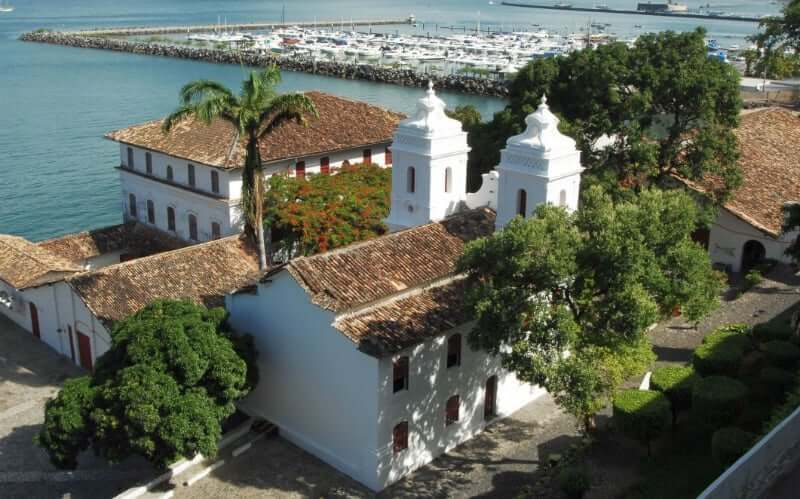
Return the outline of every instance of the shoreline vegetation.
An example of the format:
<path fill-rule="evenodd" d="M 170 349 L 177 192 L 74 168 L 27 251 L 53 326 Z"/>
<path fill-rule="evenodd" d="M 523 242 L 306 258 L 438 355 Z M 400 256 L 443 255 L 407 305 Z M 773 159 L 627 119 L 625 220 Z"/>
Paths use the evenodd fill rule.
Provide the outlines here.
<path fill-rule="evenodd" d="M 26 42 L 46 43 L 71 47 L 107 50 L 143 55 L 159 56 L 226 64 L 240 64 L 256 67 L 276 66 L 282 70 L 306 73 L 351 80 L 359 80 L 413 87 L 425 87 L 431 80 L 437 89 L 481 96 L 507 98 L 510 90 L 510 82 L 463 74 L 443 75 L 402 68 L 343 62 L 320 61 L 307 57 L 281 58 L 270 54 L 245 53 L 217 48 L 202 48 L 152 41 L 134 41 L 109 37 L 134 35 L 159 34 L 142 28 L 121 28 L 117 30 L 107 30 L 72 32 L 62 32 L 38 30 L 22 34 L 19 39 Z M 161 28 L 163 34 L 174 32 L 175 28 Z"/>

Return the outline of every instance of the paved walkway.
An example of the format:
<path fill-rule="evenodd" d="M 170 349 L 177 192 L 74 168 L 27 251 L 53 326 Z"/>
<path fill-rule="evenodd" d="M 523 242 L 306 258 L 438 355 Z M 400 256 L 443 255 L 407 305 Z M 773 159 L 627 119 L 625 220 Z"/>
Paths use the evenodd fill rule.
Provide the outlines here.
<path fill-rule="evenodd" d="M 138 480 L 152 474 L 152 468 L 146 463 L 134 460 L 124 465 L 113 467 L 89 453 L 82 456 L 79 468 L 75 472 L 60 471 L 50 464 L 47 454 L 32 442 L 44 419 L 44 405 L 47 399 L 56 395 L 61 384 L 68 378 L 85 374 L 82 370 L 0 314 L 0 498 L 7 499 L 16 498 L 29 499 L 62 497 L 68 495 L 71 499 L 109 497 Z"/>

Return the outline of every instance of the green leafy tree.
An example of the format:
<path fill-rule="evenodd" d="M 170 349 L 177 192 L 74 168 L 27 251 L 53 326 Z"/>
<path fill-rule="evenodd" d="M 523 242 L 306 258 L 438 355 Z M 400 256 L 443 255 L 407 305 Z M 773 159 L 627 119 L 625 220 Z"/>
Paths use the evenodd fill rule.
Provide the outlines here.
<path fill-rule="evenodd" d="M 466 301 L 475 313 L 476 324 L 469 337 L 472 346 L 500 356 L 505 366 L 526 381 L 541 385 L 554 394 L 558 402 L 591 428 L 593 415 L 626 378 L 642 370 L 653 358 L 644 330 L 679 305 L 690 319 L 698 318 L 716 306 L 723 282 L 713 269 L 704 250 L 689 239 L 698 218 L 697 206 L 685 192 L 647 189 L 631 201 L 615 201 L 597 186 L 585 194 L 582 209 L 572 215 L 559 207 L 540 205 L 531 219 L 514 218 L 503 230 L 468 245 L 458 267 L 472 281 Z"/>
<path fill-rule="evenodd" d="M 257 378 L 255 363 L 248 365 L 243 358 L 255 359 L 255 350 L 224 327 L 225 310 L 205 308 L 186 301 L 157 301 L 114 325 L 111 349 L 99 358 L 93 375 L 67 381 L 57 397 L 46 402 L 44 426 L 36 440 L 48 453 L 52 462 L 60 468 L 75 469 L 79 453 L 90 447 L 114 463 L 134 454 L 141 455 L 161 468 L 182 457 L 191 457 L 198 453 L 208 456 L 215 455 L 223 420 L 235 411 L 234 402 L 248 393 Z"/>
<path fill-rule="evenodd" d="M 389 214 L 391 183 L 391 169 L 365 164 L 342 167 L 335 175 L 314 175 L 307 179 L 277 175 L 271 176 L 265 200 L 265 221 L 272 227 L 277 248 L 289 256 L 314 254 L 380 235 L 386 231 L 383 221 Z"/>
<path fill-rule="evenodd" d="M 311 98 L 301 94 L 277 94 L 274 87 L 280 80 L 280 71 L 274 66 L 259 71 L 253 71 L 243 83 L 241 92 L 238 96 L 219 82 L 204 80 L 196 80 L 185 85 L 180 92 L 181 106 L 164 120 L 163 128 L 166 133 L 180 122 L 190 117 L 196 118 L 208 125 L 215 119 L 222 119 L 234 125 L 245 142 L 246 150 L 242 189 L 242 206 L 246 224 L 245 230 L 257 239 L 260 268 L 265 269 L 270 264 L 271 246 L 265 239 L 263 216 L 264 183 L 261 157 L 258 145 L 260 140 L 284 122 L 293 121 L 304 124 L 308 116 L 319 117 Z"/>
<path fill-rule="evenodd" d="M 781 16 L 768 17 L 760 22 L 760 31 L 751 37 L 751 41 L 755 42 L 758 48 L 757 52 L 750 56 L 758 61 L 755 65 L 753 73 L 758 76 L 765 75 L 771 78 L 778 78 L 794 75 L 786 72 L 785 62 L 789 61 L 797 62 L 797 55 L 800 50 L 800 0 L 789 0 L 783 7 Z"/>
<path fill-rule="evenodd" d="M 742 181 L 737 165 L 738 149 L 734 133 L 741 105 L 738 73 L 729 65 L 707 56 L 703 29 L 688 33 L 666 32 L 642 35 L 631 48 L 621 42 L 575 52 L 560 58 L 535 60 L 519 72 L 512 85 L 509 105 L 478 132 L 485 137 L 474 142 L 471 169 L 483 173 L 494 167 L 499 159 L 499 152 L 508 137 L 523 130 L 525 117 L 536 109 L 542 95 L 546 94 L 552 109 L 563 118 L 559 129 L 575 138 L 582 153 L 588 184 L 602 184 L 608 189 L 633 188 L 637 191 L 650 185 L 669 186 L 675 174 L 694 181 L 711 174 L 721 180 L 716 196 L 721 199 Z M 600 148 L 598 140 L 609 140 L 611 144 Z"/>

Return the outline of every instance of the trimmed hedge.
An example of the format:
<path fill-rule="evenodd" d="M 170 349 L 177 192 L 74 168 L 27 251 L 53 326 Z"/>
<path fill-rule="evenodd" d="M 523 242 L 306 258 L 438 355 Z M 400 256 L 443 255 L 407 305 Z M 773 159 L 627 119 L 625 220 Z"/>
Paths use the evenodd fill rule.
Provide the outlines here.
<path fill-rule="evenodd" d="M 759 374 L 759 378 L 766 387 L 771 398 L 779 400 L 783 398 L 787 390 L 794 384 L 795 378 L 795 374 L 788 370 L 775 367 L 764 367 Z"/>
<path fill-rule="evenodd" d="M 705 336 L 702 341 L 703 344 L 722 345 L 732 348 L 737 348 L 743 351 L 749 351 L 754 347 L 749 336 L 745 334 L 720 328 Z"/>
<path fill-rule="evenodd" d="M 789 324 L 773 323 L 768 322 L 755 325 L 752 331 L 753 337 L 760 342 L 766 342 L 775 340 L 788 341 L 793 337 L 793 331 Z"/>
<path fill-rule="evenodd" d="M 673 424 L 674 426 L 678 413 L 682 410 L 689 409 L 691 405 L 692 391 L 694 384 L 701 378 L 695 372 L 692 367 L 663 367 L 653 371 L 651 378 L 651 385 L 652 389 L 664 393 L 670 401 L 672 410 Z"/>
<path fill-rule="evenodd" d="M 750 449 L 756 439 L 756 435 L 735 427 L 725 427 L 714 432 L 711 440 L 712 455 L 717 462 L 723 466 L 727 467 L 731 465 L 735 462 Z"/>
<path fill-rule="evenodd" d="M 747 386 L 738 380 L 723 376 L 711 376 L 700 380 L 694 385 L 692 395 L 692 411 L 696 419 L 701 423 L 710 428 L 719 428 L 735 421 L 744 403 L 748 393 Z"/>
<path fill-rule="evenodd" d="M 666 396 L 661 392 L 646 390 L 631 389 L 621 391 L 616 394 L 613 401 L 613 420 L 616 428 L 631 437 L 647 444 L 648 455 L 650 455 L 650 441 L 663 431 L 670 421 L 670 403 Z"/>
<path fill-rule="evenodd" d="M 591 478 L 588 472 L 585 468 L 576 466 L 570 466 L 561 470 L 558 475 L 558 480 L 559 486 L 566 496 L 571 499 L 581 499 L 585 493 L 591 486 Z"/>
<path fill-rule="evenodd" d="M 779 367 L 786 367 L 790 368 L 795 367 L 800 357 L 800 348 L 794 344 L 787 341 L 772 340 L 762 344 L 761 348 L 770 363 Z"/>
<path fill-rule="evenodd" d="M 745 352 L 738 340 L 721 340 L 706 342 L 697 347 L 693 353 L 692 362 L 694 368 L 696 372 L 703 376 L 718 375 L 736 375 Z"/>

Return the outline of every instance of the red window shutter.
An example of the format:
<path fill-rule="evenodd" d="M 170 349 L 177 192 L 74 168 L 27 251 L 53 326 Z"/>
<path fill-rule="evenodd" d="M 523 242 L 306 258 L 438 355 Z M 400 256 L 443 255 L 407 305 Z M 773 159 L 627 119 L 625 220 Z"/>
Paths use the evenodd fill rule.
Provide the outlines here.
<path fill-rule="evenodd" d="M 363 152 L 363 163 L 366 164 L 371 164 L 372 162 L 372 153 L 371 149 L 364 149 Z"/>
<path fill-rule="evenodd" d="M 393 451 L 397 453 L 408 448 L 408 422 L 402 422 L 394 426 L 393 432 Z"/>
<path fill-rule="evenodd" d="M 326 175 L 330 174 L 330 158 L 328 157 L 322 157 L 320 163 L 321 174 Z"/>
<path fill-rule="evenodd" d="M 459 395 L 454 395 L 447 400 L 446 407 L 446 425 L 450 425 L 454 423 L 459 421 Z"/>
<path fill-rule="evenodd" d="M 392 165 L 392 152 L 390 148 L 386 146 L 385 151 L 385 155 L 384 164 L 388 166 L 388 165 Z"/>
<path fill-rule="evenodd" d="M 296 177 L 301 178 L 305 178 L 305 162 L 303 161 L 298 161 L 295 168 L 295 173 Z"/>

